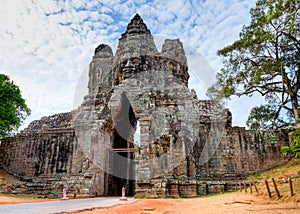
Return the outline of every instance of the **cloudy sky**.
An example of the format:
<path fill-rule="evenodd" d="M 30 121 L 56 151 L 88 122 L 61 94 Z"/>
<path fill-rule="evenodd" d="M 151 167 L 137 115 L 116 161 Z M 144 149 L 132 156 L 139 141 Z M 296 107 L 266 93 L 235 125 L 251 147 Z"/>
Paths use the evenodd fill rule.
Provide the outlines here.
<path fill-rule="evenodd" d="M 248 24 L 250 20 L 249 9 L 255 6 L 255 0 L 171 0 L 167 1 L 157 0 L 73 0 L 45 0 L 41 1 L 35 0 L 2 0 L 0 10 L 0 72 L 8 75 L 20 88 L 25 99 L 32 112 L 26 121 L 26 125 L 33 120 L 52 114 L 69 111 L 74 108 L 74 99 L 76 88 L 85 88 L 84 81 L 87 77 L 88 67 L 95 49 L 101 43 L 109 44 L 115 51 L 120 34 L 124 32 L 129 21 L 135 14 L 139 13 L 155 38 L 180 38 L 186 48 L 198 53 L 198 59 L 188 58 L 192 74 L 191 87 L 195 87 L 199 98 L 204 98 L 206 87 L 212 82 L 215 72 L 219 71 L 222 65 L 222 59 L 216 55 L 217 50 L 231 43 L 237 39 L 243 25 Z M 234 99 L 227 104 L 233 113 L 233 119 L 234 125 L 244 126 L 249 111 L 250 103 L 256 103 L 247 98 L 238 100 Z"/>

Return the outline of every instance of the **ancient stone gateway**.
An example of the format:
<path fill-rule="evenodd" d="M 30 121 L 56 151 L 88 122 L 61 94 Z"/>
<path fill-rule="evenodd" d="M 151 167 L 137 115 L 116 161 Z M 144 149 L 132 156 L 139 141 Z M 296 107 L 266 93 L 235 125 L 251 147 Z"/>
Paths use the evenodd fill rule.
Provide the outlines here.
<path fill-rule="evenodd" d="M 192 197 L 209 193 L 225 191 L 237 180 L 242 179 L 249 174 L 270 168 L 285 161 L 279 150 L 280 146 L 287 143 L 287 135 L 281 132 L 252 132 L 239 127 L 231 127 L 231 112 L 216 102 L 207 100 L 198 100 L 194 92 L 188 88 L 189 75 L 187 61 L 183 47 L 179 39 L 165 40 L 161 52 L 157 50 L 152 36 L 138 13 L 130 22 L 121 37 L 115 55 L 108 45 L 102 44 L 97 47 L 90 65 L 88 86 L 89 92 L 81 106 L 72 112 L 54 115 L 31 123 L 28 127 L 15 137 L 2 140 L 0 148 L 1 159 L 0 166 L 10 173 L 27 181 L 27 190 L 58 198 L 62 187 L 68 187 L 68 192 L 86 196 L 105 195 L 121 195 L 122 186 L 126 188 L 127 195 L 154 197 Z M 140 138 L 135 140 L 134 135 L 138 126 L 140 130 Z"/>

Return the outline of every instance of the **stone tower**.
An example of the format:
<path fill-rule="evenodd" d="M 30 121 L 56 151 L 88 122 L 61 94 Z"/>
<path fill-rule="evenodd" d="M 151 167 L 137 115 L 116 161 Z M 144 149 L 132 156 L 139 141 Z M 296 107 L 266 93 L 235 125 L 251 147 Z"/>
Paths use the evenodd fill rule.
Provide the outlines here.
<path fill-rule="evenodd" d="M 122 34 L 115 55 L 108 45 L 102 44 L 97 47 L 90 65 L 88 91 L 81 106 L 70 113 L 59 114 L 34 122 L 25 130 L 16 137 L 7 139 L 1 144 L 0 152 L 5 158 L 0 164 L 5 170 L 19 177 L 30 177 L 32 189 L 38 182 L 53 183 L 50 192 L 64 181 L 68 183 L 70 192 L 91 195 L 121 195 L 121 188 L 125 187 L 128 195 L 155 197 L 189 197 L 226 190 L 231 182 L 243 178 L 248 174 L 284 162 L 278 148 L 287 141 L 283 133 L 254 133 L 238 127 L 231 127 L 231 112 L 214 101 L 200 101 L 188 87 L 188 65 L 183 46 L 179 39 L 166 39 L 160 52 L 156 47 L 150 31 L 137 13 L 128 25 L 126 31 Z M 134 135 L 139 125 L 141 138 L 135 140 Z M 32 148 L 26 150 L 33 155 L 25 156 L 20 150 L 28 147 Z"/>

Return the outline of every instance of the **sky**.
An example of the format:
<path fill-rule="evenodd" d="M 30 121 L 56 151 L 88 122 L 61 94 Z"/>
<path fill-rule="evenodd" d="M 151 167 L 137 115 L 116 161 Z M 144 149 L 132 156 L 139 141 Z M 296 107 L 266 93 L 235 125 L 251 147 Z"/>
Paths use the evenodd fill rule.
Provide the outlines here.
<path fill-rule="evenodd" d="M 217 55 L 217 51 L 239 38 L 239 33 L 244 25 L 249 24 L 250 18 L 249 9 L 255 6 L 255 0 L 171 0 L 167 1 L 157 0 L 100 0 L 62 0 L 2 0 L 0 10 L 0 73 L 7 74 L 14 83 L 20 87 L 23 97 L 31 110 L 31 114 L 26 120 L 22 128 L 26 126 L 32 121 L 52 114 L 71 111 L 81 102 L 78 98 L 78 88 L 86 88 L 88 70 L 95 48 L 102 43 L 110 45 L 115 52 L 121 33 L 125 32 L 127 25 L 136 13 L 140 15 L 157 42 L 158 49 L 160 49 L 159 40 L 166 38 L 174 39 L 179 37 L 186 50 L 191 76 L 190 87 L 195 88 L 199 99 L 206 99 L 205 94 L 207 87 L 213 83 L 215 74 L 221 69 L 223 59 Z M 233 125 L 244 126 L 251 107 L 258 100 L 247 98 L 233 99 L 227 102 L 226 106 L 233 112 Z"/>

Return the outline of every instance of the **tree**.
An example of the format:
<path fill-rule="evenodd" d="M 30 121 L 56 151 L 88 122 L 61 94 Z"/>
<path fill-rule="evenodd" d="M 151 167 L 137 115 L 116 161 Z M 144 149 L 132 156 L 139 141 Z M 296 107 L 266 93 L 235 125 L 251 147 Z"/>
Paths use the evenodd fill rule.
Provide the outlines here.
<path fill-rule="evenodd" d="M 285 156 L 289 155 L 291 157 L 300 158 L 300 128 L 297 128 L 296 130 L 291 133 L 291 141 L 289 146 L 283 146 L 282 145 L 281 150 Z"/>
<path fill-rule="evenodd" d="M 290 142 L 289 146 L 281 146 L 281 150 L 285 156 L 289 155 L 291 157 L 300 158 L 300 129 L 299 127 L 290 133 Z M 299 118 L 296 122 L 296 123 L 300 124 L 300 120 Z M 298 107 L 298 108 L 300 112 L 300 107 Z"/>
<path fill-rule="evenodd" d="M 262 105 L 253 108 L 248 118 L 247 125 L 254 129 L 261 128 L 279 128 L 299 119 L 299 110 L 298 110 L 300 94 L 299 90 L 300 86 L 300 75 L 299 71 L 300 63 L 300 0 L 258 0 L 255 7 L 250 10 L 251 17 L 251 21 L 249 25 L 243 27 L 238 40 L 218 51 L 218 55 L 224 57 L 223 67 L 217 75 L 217 81 L 213 86 L 208 89 L 208 96 L 217 99 L 229 98 L 234 95 L 239 96 L 250 96 L 259 94 L 264 97 L 266 103 Z"/>
<path fill-rule="evenodd" d="M 10 81 L 9 77 L 3 74 L 0 74 L 0 139 L 4 137 L 9 135 L 14 128 L 18 128 L 24 120 L 30 113 L 30 110 L 25 103 L 25 100 L 22 98 L 21 93 L 19 87 L 15 85 L 12 81 Z"/>

